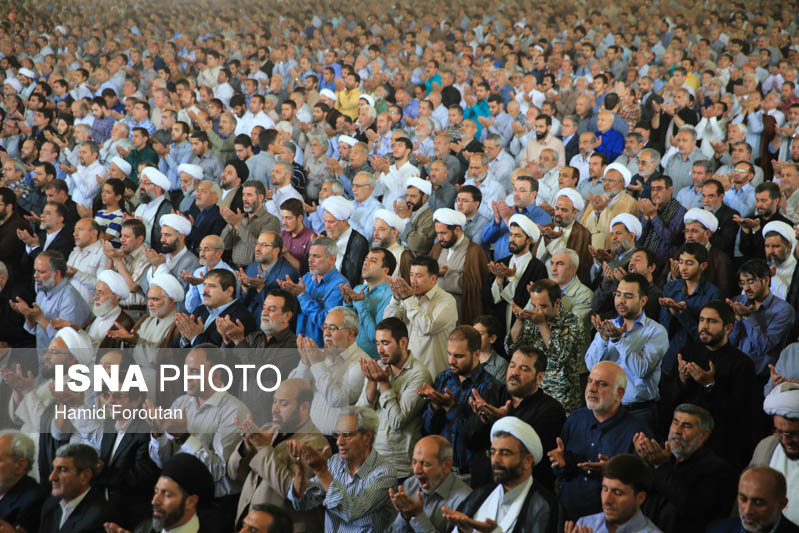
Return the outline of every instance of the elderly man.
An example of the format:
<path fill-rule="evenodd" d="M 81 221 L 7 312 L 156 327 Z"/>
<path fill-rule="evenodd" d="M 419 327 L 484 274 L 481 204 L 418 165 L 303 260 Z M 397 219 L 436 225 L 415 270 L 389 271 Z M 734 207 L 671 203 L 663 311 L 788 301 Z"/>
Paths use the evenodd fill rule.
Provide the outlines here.
<path fill-rule="evenodd" d="M 620 279 L 628 272 L 628 266 L 635 249 L 635 241 L 641 234 L 642 229 L 639 220 L 634 216 L 628 213 L 621 213 L 613 218 L 608 226 L 610 230 L 610 249 L 600 248 L 590 248 L 594 261 L 591 272 L 595 289 L 592 302 L 592 311 L 596 314 L 612 316 L 614 307 L 613 297 Z"/>
<path fill-rule="evenodd" d="M 178 212 L 196 215 L 197 210 L 195 204 L 197 186 L 203 178 L 202 166 L 184 163 L 178 167 L 178 175 L 180 190 L 182 197 L 177 207 Z"/>
<path fill-rule="evenodd" d="M 86 326 L 85 330 L 94 348 L 121 348 L 121 343 L 108 333 L 120 327 L 129 331 L 134 325 L 133 319 L 119 307 L 119 302 L 129 296 L 129 291 L 123 276 L 112 270 L 103 270 L 98 274 L 92 304 L 92 316 Z M 70 326 L 76 329 L 81 329 L 75 325 Z"/>
<path fill-rule="evenodd" d="M 326 459 L 326 453 L 306 443 L 288 441 L 289 451 L 295 462 L 294 476 L 288 497 L 297 511 L 304 511 L 318 507 L 325 502 L 325 533 L 334 533 L 350 528 L 366 531 L 387 531 L 393 517 L 388 489 L 395 487 L 397 479 L 393 465 L 380 455 L 374 447 L 379 425 L 378 415 L 367 407 L 349 407 L 336 422 L 338 453 Z M 310 470 L 314 476 L 307 481 L 306 474 Z"/>
<path fill-rule="evenodd" d="M 720 458 L 708 447 L 704 445 L 714 428 L 714 421 L 708 410 L 692 404 L 681 404 L 675 409 L 665 446 L 641 433 L 635 435 L 634 442 L 637 455 L 646 461 L 653 470 L 653 487 L 644 506 L 644 513 L 666 533 L 683 531 L 700 533 L 704 531 L 709 522 L 728 515 L 735 493 L 735 471 L 729 464 Z"/>
<path fill-rule="evenodd" d="M 632 173 L 622 165 L 615 162 L 605 167 L 603 185 L 604 195 L 589 195 L 589 205 L 579 222 L 591 232 L 591 245 L 595 248 L 606 250 L 610 246 L 612 226 L 611 222 L 621 213 L 637 216 L 638 210 L 638 205 L 634 198 L 624 191 L 630 183 Z"/>
<path fill-rule="evenodd" d="M 189 313 L 194 313 L 198 306 L 201 305 L 204 292 L 204 279 L 207 273 L 212 270 L 218 268 L 227 270 L 235 274 L 236 272 L 232 267 L 222 260 L 222 256 L 224 251 L 224 245 L 222 239 L 216 235 L 210 235 L 203 238 L 198 247 L 199 255 L 198 259 L 200 267 L 191 272 L 184 270 L 179 273 L 180 279 L 189 285 L 185 300 L 185 310 Z"/>
<path fill-rule="evenodd" d="M 770 466 L 785 476 L 788 481 L 787 488 L 789 494 L 795 493 L 797 489 L 796 480 L 792 473 L 796 471 L 799 460 L 799 440 L 797 436 L 799 429 L 799 388 L 798 384 L 787 382 L 776 386 L 766 397 L 763 404 L 763 409 L 767 415 L 772 417 L 775 433 L 759 442 L 752 457 L 751 465 Z M 788 505 L 783 511 L 787 519 L 795 523 L 799 523 L 799 502 L 789 500 Z"/>
<path fill-rule="evenodd" d="M 146 241 L 155 252 L 163 253 L 161 242 L 161 218 L 172 211 L 172 206 L 164 195 L 171 187 L 169 180 L 163 173 L 152 167 L 148 167 L 141 171 L 141 180 L 139 192 L 140 203 L 135 212 L 135 216 L 144 223 L 146 230 Z"/>
<path fill-rule="evenodd" d="M 69 186 L 71 195 L 76 204 L 80 205 L 90 209 L 94 198 L 100 190 L 100 186 L 97 177 L 106 178 L 106 171 L 99 160 L 99 149 L 97 143 L 90 141 L 80 145 L 79 151 L 80 165 L 76 172 L 72 173 L 66 180 Z"/>
<path fill-rule="evenodd" d="M 549 267 L 552 252 L 564 248 L 572 249 L 578 254 L 580 261 L 578 269 L 578 276 L 583 283 L 589 284 L 589 271 L 591 263 L 589 248 L 591 241 L 591 236 L 589 231 L 576 220 L 585 207 L 585 202 L 577 190 L 570 188 L 560 189 L 555 198 L 555 212 L 553 216 L 553 224 L 541 227 L 543 239 L 537 243 L 534 249 L 534 255 Z"/>
<path fill-rule="evenodd" d="M 397 277 L 401 275 L 408 280 L 408 263 L 412 257 L 412 253 L 400 244 L 399 237 L 405 229 L 406 222 L 393 212 L 384 209 L 380 209 L 375 212 L 374 231 L 372 236 L 372 246 L 383 248 L 391 252 L 395 259 L 396 263 L 394 271 L 389 273 L 389 276 Z"/>
<path fill-rule="evenodd" d="M 321 202 L 325 227 L 325 235 L 336 243 L 336 252 L 335 267 L 349 282 L 352 287 L 356 286 L 361 281 L 361 267 L 369 249 L 369 244 L 366 238 L 350 226 L 349 221 L 355 209 L 354 203 L 340 196 L 332 196 Z"/>
<path fill-rule="evenodd" d="M 543 457 L 542 443 L 537 433 L 529 424 L 514 416 L 506 416 L 494 423 L 491 429 L 491 443 L 490 454 L 494 482 L 476 489 L 463 502 L 456 511 L 446 507 L 442 508 L 442 516 L 457 527 L 454 531 L 520 531 L 519 525 L 533 533 L 542 533 L 555 530 L 558 518 L 557 503 L 551 492 L 532 479 L 533 468 Z"/>
<path fill-rule="evenodd" d="M 590 322 L 591 306 L 593 295 L 592 291 L 580 281 L 576 274 L 579 266 L 579 256 L 572 250 L 564 248 L 553 253 L 550 263 L 549 276 L 561 289 L 561 304 L 565 310 L 572 313 L 580 319 L 583 324 L 586 334 L 590 333 L 591 326 Z"/>
<path fill-rule="evenodd" d="M 428 254 L 436 238 L 433 222 L 433 213 L 427 201 L 432 191 L 432 183 L 417 177 L 410 177 L 406 183 L 406 192 L 404 201 L 399 199 L 394 203 L 393 211 L 405 224 L 404 228 L 400 235 L 400 240 L 413 255 Z"/>
<path fill-rule="evenodd" d="M 403 533 L 426 531 L 443 533 L 449 530 L 449 525 L 442 515 L 442 507 L 456 509 L 469 494 L 472 489 L 456 476 L 452 470 L 453 449 L 449 442 L 439 435 L 430 435 L 419 440 L 414 448 L 412 458 L 413 475 L 395 490 L 389 489 L 392 503 L 395 509 L 399 513 L 391 528 L 391 533 Z"/>
<path fill-rule="evenodd" d="M 266 231 L 280 232 L 280 211 L 276 214 L 267 211 L 264 207 L 264 201 L 266 197 L 266 188 L 262 183 L 256 180 L 247 180 L 242 186 L 242 198 L 243 212 L 239 211 L 235 212 L 229 208 L 222 209 L 220 213 L 227 225 L 223 229 L 221 235 L 225 245 L 225 249 L 230 251 L 232 263 L 240 269 L 253 261 L 259 235 Z"/>
<path fill-rule="evenodd" d="M 2 430 L 0 434 L 0 474 L 3 480 L 0 486 L 0 491 L 3 495 L 0 505 L 0 520 L 9 523 L 12 527 L 17 526 L 27 531 L 36 531 L 38 527 L 40 508 L 46 496 L 45 492 L 29 474 L 34 463 L 35 445 L 30 437 L 16 430 Z"/>
<path fill-rule="evenodd" d="M 192 223 L 192 228 L 186 239 L 186 247 L 193 255 L 198 255 L 201 240 L 207 236 L 214 235 L 219 236 L 226 224 L 220 213 L 220 209 L 217 202 L 221 196 L 221 189 L 215 181 L 203 181 L 197 185 L 194 205 L 197 210 L 192 209 L 194 216 L 188 214 Z"/>
<path fill-rule="evenodd" d="M 464 214 L 449 208 L 440 208 L 434 214 L 434 228 L 439 241 L 430 249 L 430 256 L 438 261 L 440 275 L 437 281 L 438 286 L 455 297 L 459 312 L 459 324 L 471 324 L 476 317 L 482 314 L 482 301 L 481 290 L 488 275 L 487 265 L 488 261 L 481 247 L 464 235 L 463 230 L 466 220 Z"/>
<path fill-rule="evenodd" d="M 67 261 L 67 275 L 70 279 L 72 285 L 86 301 L 90 305 L 95 288 L 97 274 L 106 268 L 106 259 L 103 247 L 103 243 L 99 238 L 101 231 L 96 221 L 85 217 L 77 222 L 73 232 L 75 247 L 71 252 Z"/>
<path fill-rule="evenodd" d="M 232 451 L 227 463 L 228 476 L 242 484 L 242 491 L 238 501 L 236 516 L 236 525 L 246 518 L 247 510 L 258 504 L 270 504 L 289 509 L 293 520 L 298 526 L 304 525 L 306 531 L 319 530 L 322 526 L 322 513 L 317 511 L 301 513 L 293 512 L 288 499 L 293 473 L 293 459 L 289 453 L 289 436 L 299 443 L 305 443 L 322 450 L 328 443 L 314 424 L 309 414 L 314 396 L 311 386 L 301 379 L 288 379 L 283 381 L 275 392 L 271 409 L 271 423 L 259 428 L 251 419 L 237 420 L 242 435 L 241 443 Z"/>
<path fill-rule="evenodd" d="M 683 221 L 686 210 L 673 197 L 673 179 L 667 175 L 662 175 L 650 178 L 651 188 L 650 186 L 651 199 L 639 198 L 639 213 L 638 217 L 642 226 L 642 233 L 637 242 L 639 247 L 655 253 L 657 257 L 672 257 L 683 241 Z"/>
<path fill-rule="evenodd" d="M 687 125 L 680 127 L 676 135 L 676 143 L 677 153 L 670 157 L 664 169 L 664 174 L 670 176 L 673 180 L 675 191 L 678 193 L 683 189 L 691 186 L 692 169 L 696 162 L 705 160 L 705 156 L 696 144 L 696 131 L 693 126 Z"/>
<path fill-rule="evenodd" d="M 634 452 L 633 437 L 645 427 L 623 407 L 621 402 L 627 386 L 627 376 L 618 364 L 608 361 L 598 362 L 591 370 L 585 391 L 586 408 L 580 408 L 569 416 L 557 441 L 557 448 L 547 453 L 556 476 L 563 480 L 560 500 L 565 509 L 566 520 L 575 520 L 581 517 L 599 512 L 602 507 L 600 499 L 601 469 L 607 458 L 623 453 Z"/>
<path fill-rule="evenodd" d="M 357 315 L 350 309 L 340 306 L 330 310 L 323 325 L 325 344 L 321 350 L 311 338 L 298 337 L 297 342 L 301 360 L 295 369 L 290 372 L 289 377 L 301 379 L 310 384 L 315 390 L 310 412 L 311 419 L 323 434 L 332 435 L 335 429 L 335 423 L 344 408 L 355 404 L 363 390 L 364 380 L 358 361 L 369 356 L 354 342 L 358 334 Z"/>
<path fill-rule="evenodd" d="M 192 272 L 200 267 L 198 258 L 186 248 L 185 240 L 192 227 L 191 222 L 183 216 L 175 214 L 168 214 L 161 217 L 160 222 L 160 230 L 161 254 L 153 249 L 145 251 L 150 267 L 140 281 L 142 292 L 146 293 L 149 287 L 149 280 L 158 273 L 167 273 L 179 278 L 180 273 L 184 271 Z M 188 282 L 183 280 L 184 290 L 188 290 Z"/>
<path fill-rule="evenodd" d="M 506 192 L 505 184 L 489 177 L 488 172 L 488 157 L 482 153 L 473 153 L 469 159 L 468 168 L 466 178 L 464 185 L 470 185 L 475 187 L 480 191 L 483 201 L 478 210 L 486 217 L 490 219 L 492 215 L 492 207 L 493 203 L 504 199 Z"/>

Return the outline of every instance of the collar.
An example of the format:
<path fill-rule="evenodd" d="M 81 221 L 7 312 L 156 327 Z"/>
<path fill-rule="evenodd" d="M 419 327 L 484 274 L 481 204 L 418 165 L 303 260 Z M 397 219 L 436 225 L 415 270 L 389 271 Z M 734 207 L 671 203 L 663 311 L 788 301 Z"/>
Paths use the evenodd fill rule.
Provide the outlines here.
<path fill-rule="evenodd" d="M 511 490 L 507 492 L 504 491 L 504 487 L 502 487 L 502 505 L 508 505 L 512 503 L 523 494 L 527 492 L 531 488 L 533 480 L 531 475 L 524 482 L 515 487 Z"/>
<path fill-rule="evenodd" d="M 66 503 L 63 499 L 59 500 L 59 504 L 62 510 L 62 515 L 67 512 L 71 514 L 80 503 L 84 500 L 91 488 L 90 486 L 80 495 Z"/>
<path fill-rule="evenodd" d="M 634 326 L 637 324 L 642 323 L 645 318 L 645 314 L 642 310 L 641 314 L 635 319 Z M 619 316 L 613 321 L 616 326 L 621 326 L 623 322 L 623 318 Z"/>

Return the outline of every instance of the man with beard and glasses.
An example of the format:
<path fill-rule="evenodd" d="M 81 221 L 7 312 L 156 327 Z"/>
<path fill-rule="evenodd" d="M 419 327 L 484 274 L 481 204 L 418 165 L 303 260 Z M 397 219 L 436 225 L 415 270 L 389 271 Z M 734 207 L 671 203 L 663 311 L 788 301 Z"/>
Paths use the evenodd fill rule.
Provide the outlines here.
<path fill-rule="evenodd" d="M 234 211 L 228 208 L 221 209 L 220 213 L 227 224 L 220 235 L 224 241 L 226 253 L 230 253 L 232 265 L 239 268 L 245 267 L 253 261 L 259 235 L 267 231 L 280 232 L 280 212 L 273 214 L 264 209 L 264 202 L 267 192 L 264 184 L 256 180 L 248 180 L 242 186 L 242 211 Z"/>
<path fill-rule="evenodd" d="M 349 282 L 351 287 L 357 285 L 361 280 L 361 269 L 363 261 L 368 253 L 369 244 L 365 236 L 361 234 L 350 225 L 351 217 L 355 209 L 353 202 L 341 196 L 330 196 L 321 203 L 325 229 L 325 236 L 335 241 L 336 251 L 335 267 Z"/>
<path fill-rule="evenodd" d="M 264 231 L 259 235 L 255 244 L 254 261 L 244 268 L 239 268 L 237 276 L 241 284 L 241 297 L 254 317 L 260 317 L 267 292 L 274 288 L 278 288 L 278 280 L 283 280 L 288 276 L 295 283 L 299 278 L 298 273 L 285 258 L 284 249 L 284 243 L 279 233 L 272 231 Z"/>
<path fill-rule="evenodd" d="M 797 260 L 793 252 L 796 245 L 796 234 L 792 226 L 783 222 L 773 221 L 765 225 L 762 232 L 764 237 L 765 255 L 772 272 L 770 291 L 779 298 L 788 301 L 789 293 L 796 301 L 799 290 L 799 282 L 794 282 L 797 278 L 796 270 Z"/>
<path fill-rule="evenodd" d="M 155 486 L 152 500 L 153 512 L 152 517 L 144 520 L 134 529 L 133 533 L 161 533 L 165 531 L 185 533 L 195 533 L 212 530 L 214 525 L 220 526 L 221 522 L 214 524 L 209 513 L 200 520 L 198 513 L 206 512 L 213 499 L 214 489 L 213 477 L 201 460 L 187 453 L 178 453 L 166 462 Z M 106 533 L 129 533 L 114 522 L 104 523 Z"/>
<path fill-rule="evenodd" d="M 481 531 L 528 531 L 532 533 L 555 532 L 558 519 L 558 508 L 555 496 L 532 476 L 533 467 L 539 463 L 543 455 L 542 443 L 536 432 L 529 424 L 514 416 L 506 416 L 494 423 L 491 429 L 491 446 L 489 452 L 494 482 L 475 489 L 463 502 L 456 511 L 447 507 L 442 507 L 442 516 L 455 526 L 454 532 Z"/>
<path fill-rule="evenodd" d="M 565 422 L 561 435 L 557 440 L 557 447 L 548 452 L 548 458 L 555 474 L 562 482 L 560 501 L 565 511 L 565 519 L 573 520 L 602 511 L 601 497 L 601 471 L 610 457 L 620 454 L 634 452 L 633 435 L 646 429 L 638 419 L 631 416 L 621 402 L 627 385 L 627 377 L 618 363 L 603 361 L 596 364 L 589 374 L 585 392 L 586 408 L 581 408 L 572 413 Z"/>
<path fill-rule="evenodd" d="M 119 302 L 129 296 L 129 291 L 123 276 L 112 270 L 104 270 L 98 274 L 92 304 L 92 316 L 86 326 L 85 330 L 95 348 L 121 348 L 121 342 L 113 337 L 110 333 L 120 327 L 129 331 L 134 325 L 133 319 L 119 307 Z"/>
<path fill-rule="evenodd" d="M 729 337 L 730 342 L 752 359 L 755 365 L 755 371 L 761 384 L 765 384 L 769 377 L 769 364 L 775 364 L 782 349 L 788 340 L 794 322 L 795 310 L 783 300 L 772 294 L 770 289 L 771 271 L 767 263 L 761 259 L 751 259 L 742 265 L 738 272 L 739 284 L 743 292 L 732 300 L 727 300 L 734 310 L 736 319 L 735 326 Z"/>
<path fill-rule="evenodd" d="M 140 281 L 141 290 L 146 293 L 149 288 L 149 281 L 156 275 L 160 273 L 169 274 L 181 280 L 185 291 L 188 291 L 189 283 L 179 276 L 183 271 L 194 272 L 200 265 L 198 258 L 188 250 L 185 244 L 186 238 L 191 231 L 192 225 L 190 221 L 181 215 L 173 214 L 168 214 L 161 217 L 160 222 L 160 245 L 161 253 L 152 248 L 144 251 L 150 266 Z"/>
<path fill-rule="evenodd" d="M 414 449 L 412 457 L 413 475 L 395 489 L 388 489 L 395 510 L 399 513 L 391 528 L 390 533 L 429 532 L 443 533 L 449 529 L 449 524 L 442 516 L 441 507 L 457 508 L 470 492 L 471 488 L 455 475 L 452 464 L 453 450 L 449 442 L 441 435 L 430 435 L 419 440 Z"/>
<path fill-rule="evenodd" d="M 622 278 L 614 294 L 614 300 L 618 317 L 612 320 L 603 320 L 597 315 L 592 316 L 592 322 L 597 332 L 585 355 L 586 365 L 590 367 L 600 361 L 615 361 L 622 367 L 630 380 L 622 402 L 627 408 L 631 416 L 640 419 L 642 424 L 651 428 L 656 426 L 656 403 L 659 398 L 658 387 L 661 375 L 661 363 L 669 345 L 668 334 L 663 326 L 646 316 L 643 310 L 646 303 L 649 283 L 642 275 L 630 273 Z"/>
<path fill-rule="evenodd" d="M 799 533 L 799 526 L 786 517 L 784 510 L 791 501 L 787 498 L 788 492 L 785 476 L 778 471 L 767 466 L 753 466 L 746 469 L 739 478 L 737 500 L 738 518 L 731 518 L 714 522 L 708 526 L 707 533 L 736 533 L 740 532 L 753 533 Z"/>
<path fill-rule="evenodd" d="M 372 246 L 383 248 L 391 252 L 396 261 L 394 271 L 389 273 L 389 277 L 396 277 L 400 276 L 409 281 L 409 263 L 412 258 L 413 254 L 400 243 L 399 238 L 406 226 L 406 222 L 393 212 L 384 209 L 380 209 L 375 212 L 374 229 L 372 237 Z"/>
<path fill-rule="evenodd" d="M 490 482 L 491 466 L 487 452 L 490 445 L 490 427 L 496 420 L 508 415 L 517 417 L 530 425 L 540 436 L 545 448 L 554 448 L 566 417 L 564 410 L 560 403 L 541 389 L 541 385 L 548 362 L 546 354 L 528 345 L 520 345 L 513 351 L 505 377 L 505 387 L 501 388 L 496 403 L 489 403 L 478 392 L 474 391 L 469 401 L 473 413 L 464 425 L 461 436 L 464 445 L 471 449 L 471 483 L 474 488 Z M 534 467 L 533 471 L 534 477 L 550 490 L 554 490 L 555 480 L 550 466 L 545 460 Z"/>
<path fill-rule="evenodd" d="M 340 305 L 329 312 L 322 327 L 324 332 L 324 345 L 322 349 L 311 339 L 298 336 L 297 343 L 301 360 L 295 369 L 291 370 L 287 377 L 301 379 L 309 383 L 316 390 L 310 413 L 311 419 L 321 432 L 327 436 L 332 435 L 335 429 L 335 423 L 344 408 L 355 403 L 358 399 L 364 386 L 364 377 L 361 371 L 359 361 L 367 357 L 366 353 L 360 349 L 355 341 L 358 331 L 358 319 L 355 312 Z"/>
<path fill-rule="evenodd" d="M 463 214 L 451 208 L 440 208 L 434 214 L 434 228 L 438 241 L 430 251 L 430 256 L 438 261 L 439 267 L 438 286 L 455 298 L 459 313 L 458 322 L 462 324 L 471 324 L 482 312 L 482 289 L 488 276 L 488 260 L 483 249 L 464 235 L 463 230 L 466 220 Z"/>
<path fill-rule="evenodd" d="M 638 199 L 639 209 L 638 218 L 642 225 L 642 233 L 637 242 L 640 248 L 650 250 L 658 257 L 673 257 L 675 253 L 683 241 L 683 222 L 686 209 L 672 197 L 673 193 L 673 181 L 668 175 L 659 175 L 650 179 L 650 199 L 642 197 Z"/>
<path fill-rule="evenodd" d="M 221 195 L 221 189 L 215 181 L 203 181 L 196 186 L 195 204 L 196 210 L 195 215 L 188 215 L 192 225 L 192 229 L 186 237 L 186 246 L 191 253 L 198 255 L 201 242 L 206 236 L 214 235 L 219 236 L 226 225 L 226 221 L 222 218 L 217 202 Z"/>
<path fill-rule="evenodd" d="M 792 221 L 780 213 L 779 208 L 782 198 L 782 194 L 777 184 L 772 182 L 765 182 L 757 186 L 755 190 L 755 206 L 756 216 L 752 218 L 743 218 L 735 215 L 733 219 L 740 227 L 740 255 L 746 258 L 765 258 L 765 236 L 761 231 L 768 223 L 776 221 L 783 222 L 793 227 Z"/>
<path fill-rule="evenodd" d="M 706 408 L 718 423 L 717 428 L 708 440 L 708 446 L 724 459 L 736 468 L 742 468 L 749 459 L 754 444 L 751 427 L 755 413 L 752 406 L 758 404 L 759 391 L 750 377 L 754 375 L 754 366 L 752 360 L 730 343 L 728 338 L 735 321 L 734 313 L 730 305 L 721 300 L 711 300 L 702 306 L 698 314 L 698 340 L 692 340 L 677 353 L 677 377 L 661 386 L 662 397 L 661 404 L 662 410 L 668 412 L 681 403 L 691 403 Z"/>
<path fill-rule="evenodd" d="M 385 309 L 391 301 L 392 293 L 388 283 L 390 275 L 396 270 L 396 261 L 394 255 L 385 248 L 373 247 L 367 255 L 362 266 L 362 276 L 364 283 L 353 288 L 346 285 L 339 285 L 345 304 L 357 313 L 359 325 L 356 342 L 361 349 L 373 359 L 377 359 L 378 355 L 374 339 L 376 324 L 382 320 Z"/>
<path fill-rule="evenodd" d="M 603 476 L 601 493 L 602 505 L 602 512 L 592 515 L 582 517 L 576 522 L 566 522 L 564 533 L 612 532 L 631 531 L 638 533 L 663 533 L 641 512 L 641 506 L 645 501 L 652 484 L 652 475 L 647 464 L 639 458 L 630 454 L 621 454 L 610 459 L 601 472 Z"/>
<path fill-rule="evenodd" d="M 271 421 L 259 427 L 251 418 L 237 421 L 242 437 L 240 443 L 231 454 L 227 464 L 228 475 L 242 483 L 242 491 L 238 501 L 236 516 L 236 526 L 240 525 L 254 505 L 266 503 L 287 509 L 295 523 L 309 531 L 319 531 L 322 527 L 322 514 L 319 509 L 300 513 L 294 512 L 288 499 L 294 469 L 288 446 L 289 439 L 323 449 L 328 443 L 311 420 L 310 412 L 314 393 L 310 385 L 302 379 L 288 379 L 282 382 L 274 394 L 271 409 Z"/>
<path fill-rule="evenodd" d="M 635 434 L 634 441 L 636 454 L 649 464 L 653 473 L 653 485 L 643 508 L 645 514 L 666 533 L 702 533 L 710 521 L 728 516 L 735 494 L 735 469 L 704 445 L 714 428 L 714 421 L 708 410 L 685 402 L 675 408 L 666 443 L 662 448 L 657 440 L 648 438 L 643 433 Z"/>
<path fill-rule="evenodd" d="M 185 163 L 178 166 L 178 176 L 181 198 L 177 208 L 179 212 L 196 216 L 197 210 L 195 203 L 197 186 L 203 179 L 203 175 L 202 166 Z"/>
<path fill-rule="evenodd" d="M 172 206 L 165 196 L 165 192 L 170 190 L 171 184 L 169 180 L 163 173 L 152 167 L 146 167 L 141 172 L 141 180 L 139 190 L 139 198 L 140 202 L 134 213 L 135 217 L 143 222 L 146 228 L 146 241 L 155 252 L 163 253 L 161 242 L 161 218 L 172 211 Z"/>
<path fill-rule="evenodd" d="M 613 218 L 609 224 L 610 234 L 610 250 L 600 248 L 588 247 L 595 261 L 591 268 L 591 275 L 595 290 L 592 300 L 592 312 L 606 318 L 613 316 L 614 302 L 613 297 L 619 282 L 629 270 L 629 264 L 633 254 L 636 250 L 635 245 L 636 239 L 641 236 L 642 228 L 640 222 L 636 217 L 628 213 L 621 213 Z"/>
<path fill-rule="evenodd" d="M 577 189 L 565 188 L 556 193 L 553 218 L 553 224 L 540 227 L 543 238 L 534 248 L 534 255 L 549 268 L 552 253 L 563 248 L 573 249 L 579 256 L 578 278 L 585 284 L 590 284 L 589 273 L 592 260 L 589 250 L 591 239 L 590 232 L 576 220 L 579 214 L 585 207 L 585 202 Z"/>
<path fill-rule="evenodd" d="M 407 179 L 405 198 L 396 200 L 393 206 L 393 212 L 406 224 L 399 238 L 403 245 L 414 255 L 421 255 L 428 254 L 435 240 L 436 236 L 433 221 L 433 212 L 430 208 L 427 200 L 432 191 L 432 183 L 415 176 Z"/>
<path fill-rule="evenodd" d="M 180 279 L 189 285 L 185 300 L 185 310 L 189 313 L 194 313 L 197 308 L 202 304 L 202 296 L 204 293 L 204 278 L 211 270 L 219 268 L 230 271 L 236 274 L 235 270 L 222 260 L 223 250 L 223 241 L 218 235 L 210 235 L 202 239 L 199 245 L 199 262 L 201 266 L 192 272 L 184 270 L 180 274 Z M 237 283 L 237 293 L 239 288 Z"/>
<path fill-rule="evenodd" d="M 767 415 L 771 416 L 775 430 L 773 435 L 765 438 L 757 445 L 750 464 L 755 465 L 770 466 L 786 477 L 788 494 L 795 494 L 797 489 L 797 472 L 799 468 L 799 386 L 793 383 L 783 383 L 775 387 L 764 400 L 763 409 Z M 785 516 L 795 524 L 799 524 L 799 501 L 794 498 L 783 511 Z"/>

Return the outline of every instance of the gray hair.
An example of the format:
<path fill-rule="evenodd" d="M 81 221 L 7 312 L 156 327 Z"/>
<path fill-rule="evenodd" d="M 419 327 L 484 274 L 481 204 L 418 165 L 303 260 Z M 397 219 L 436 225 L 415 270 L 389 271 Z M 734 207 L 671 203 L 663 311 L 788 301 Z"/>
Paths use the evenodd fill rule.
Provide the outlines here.
<path fill-rule="evenodd" d="M 365 171 L 359 171 L 353 176 L 353 180 L 354 182 L 354 178 L 360 175 L 366 176 L 367 180 L 367 185 L 374 187 L 376 186 L 376 181 L 377 181 L 375 177 L 372 173 Z"/>
<path fill-rule="evenodd" d="M 714 169 L 713 168 L 713 164 L 711 161 L 707 160 L 697 160 L 693 162 L 692 166 L 695 167 L 701 167 L 707 172 L 712 174 Z"/>
<path fill-rule="evenodd" d="M 328 311 L 328 314 L 335 311 L 342 313 L 344 321 L 344 329 L 352 329 L 357 337 L 357 335 L 359 332 L 359 322 L 358 315 L 355 311 L 348 307 L 344 306 L 336 306 Z"/>
<path fill-rule="evenodd" d="M 292 151 L 292 153 L 296 154 L 297 148 L 297 146 L 292 142 L 286 142 L 282 143 L 283 147 L 288 149 Z"/>
<path fill-rule="evenodd" d="M 346 191 L 343 186 L 338 180 L 332 179 L 327 179 L 324 183 L 331 183 L 331 190 L 335 196 L 346 196 Z"/>
<path fill-rule="evenodd" d="M 26 434 L 17 430 L 8 429 L 0 431 L 0 439 L 11 436 L 10 449 L 10 454 L 14 460 L 24 459 L 28 462 L 26 472 L 30 471 L 33 465 L 35 456 L 35 444 L 31 438 Z"/>
<path fill-rule="evenodd" d="M 559 254 L 565 254 L 569 257 L 570 265 L 575 268 L 579 268 L 579 262 L 580 262 L 578 254 L 574 250 L 567 248 L 560 248 L 551 254 L 552 257 Z"/>
<path fill-rule="evenodd" d="M 655 165 L 656 166 L 660 164 L 661 158 L 661 154 L 656 150 L 652 148 L 646 148 L 642 150 L 641 154 L 648 153 L 651 157 L 652 161 Z"/>
<path fill-rule="evenodd" d="M 685 125 L 681 127 L 680 127 L 678 131 L 678 133 L 687 132 L 691 135 L 693 141 L 696 141 L 697 135 L 696 131 L 694 127 L 690 125 Z"/>
<path fill-rule="evenodd" d="M 335 241 L 327 237 L 318 237 L 311 242 L 311 246 L 321 246 L 325 248 L 325 252 L 329 255 L 336 256 L 338 252 L 337 245 Z"/>
<path fill-rule="evenodd" d="M 96 450 L 92 447 L 88 445 L 80 443 L 68 443 L 58 448 L 56 452 L 56 457 L 61 458 L 72 458 L 75 466 L 78 472 L 88 469 L 91 470 L 93 479 L 98 473 L 98 467 L 99 457 Z"/>
<path fill-rule="evenodd" d="M 115 126 L 119 126 L 120 127 L 124 130 L 126 134 L 130 134 L 130 128 L 128 124 L 120 120 L 115 123 Z"/>
<path fill-rule="evenodd" d="M 489 141 L 489 140 L 495 143 L 496 145 L 502 147 L 503 143 L 502 137 L 498 134 L 492 133 L 488 133 L 485 138 L 485 141 Z"/>
<path fill-rule="evenodd" d="M 275 167 L 276 166 L 286 167 L 285 168 L 289 176 L 293 176 L 292 175 L 294 171 L 294 168 L 292 163 L 287 161 L 280 160 L 275 163 Z"/>
<path fill-rule="evenodd" d="M 351 406 L 346 408 L 345 408 L 340 412 L 339 419 L 346 416 L 352 416 L 356 417 L 357 431 L 362 432 L 371 431 L 375 436 L 379 426 L 379 420 L 378 416 L 374 410 L 370 408 L 362 406 Z"/>
<path fill-rule="evenodd" d="M 742 123 L 734 123 L 729 125 L 728 128 L 735 128 L 739 129 L 742 134 L 746 135 L 747 131 L 747 127 L 744 123 L 740 122 Z"/>
<path fill-rule="evenodd" d="M 320 144 L 324 146 L 328 145 L 328 141 L 327 137 L 320 134 L 317 134 L 309 136 L 309 143 L 316 141 Z"/>
<path fill-rule="evenodd" d="M 222 198 L 222 190 L 218 183 L 214 181 L 210 180 L 202 180 L 198 185 L 206 185 L 206 184 L 211 186 L 211 190 L 217 197 L 217 201 Z"/>
<path fill-rule="evenodd" d="M 700 430 L 712 432 L 714 428 L 714 420 L 711 414 L 705 409 L 697 405 L 689 403 L 682 403 L 675 408 L 674 413 L 683 413 L 693 415 L 697 417 Z"/>
<path fill-rule="evenodd" d="M 567 119 L 575 125 L 579 125 L 579 123 L 580 119 L 575 115 L 567 115 L 567 116 L 563 118 L 562 122 L 565 122 Z"/>
<path fill-rule="evenodd" d="M 6 265 L 1 261 L 0 262 L 0 275 L 5 275 L 7 278 L 9 275 L 9 273 Z"/>

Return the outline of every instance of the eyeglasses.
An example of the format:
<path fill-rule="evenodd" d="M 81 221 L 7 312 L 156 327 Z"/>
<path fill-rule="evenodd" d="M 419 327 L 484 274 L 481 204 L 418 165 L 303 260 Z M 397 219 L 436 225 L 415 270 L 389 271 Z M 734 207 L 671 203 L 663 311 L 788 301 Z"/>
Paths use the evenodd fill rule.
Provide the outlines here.
<path fill-rule="evenodd" d="M 783 439 L 792 440 L 799 439 L 799 431 L 783 431 L 775 429 L 775 434 L 779 439 Z"/>
<path fill-rule="evenodd" d="M 323 324 L 321 328 L 324 331 L 330 331 L 335 332 L 343 330 L 349 328 L 345 328 L 330 324 Z"/>
<path fill-rule="evenodd" d="M 339 438 L 343 438 L 345 440 L 349 440 L 353 438 L 358 434 L 359 434 L 359 431 L 355 430 L 357 431 L 347 432 L 333 432 L 332 435 L 337 441 Z"/>

